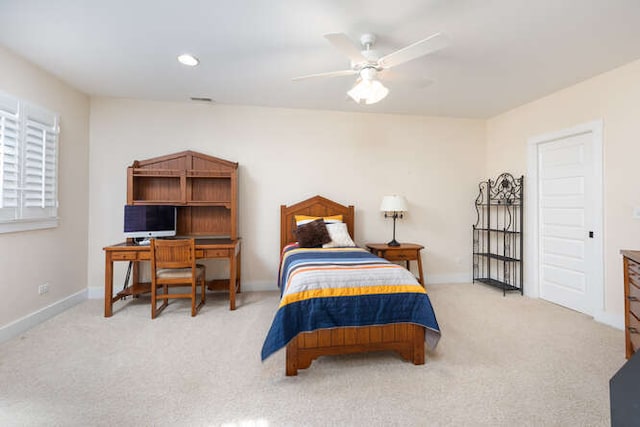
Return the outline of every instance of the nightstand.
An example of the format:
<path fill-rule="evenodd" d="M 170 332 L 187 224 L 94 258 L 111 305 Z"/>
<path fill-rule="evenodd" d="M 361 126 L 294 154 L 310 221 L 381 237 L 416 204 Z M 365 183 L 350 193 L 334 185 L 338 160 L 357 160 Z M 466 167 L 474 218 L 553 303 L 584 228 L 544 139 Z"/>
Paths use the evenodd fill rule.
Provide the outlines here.
<path fill-rule="evenodd" d="M 384 243 L 367 243 L 366 246 L 370 252 L 378 256 L 386 259 L 390 261 L 406 261 L 406 269 L 410 269 L 409 261 L 417 261 L 419 276 L 419 281 L 423 287 L 425 283 L 424 281 L 420 251 L 425 247 L 421 245 L 412 243 L 403 243 L 398 246 L 390 246 Z"/>

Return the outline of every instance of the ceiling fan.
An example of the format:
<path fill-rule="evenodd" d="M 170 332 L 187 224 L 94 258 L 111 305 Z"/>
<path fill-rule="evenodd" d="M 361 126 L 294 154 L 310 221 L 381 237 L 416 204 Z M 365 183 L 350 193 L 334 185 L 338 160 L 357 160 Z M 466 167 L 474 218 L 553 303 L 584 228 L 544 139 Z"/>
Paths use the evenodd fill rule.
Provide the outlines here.
<path fill-rule="evenodd" d="M 378 52 L 373 49 L 376 39 L 375 35 L 368 33 L 360 37 L 361 49 L 345 33 L 331 33 L 323 35 L 332 45 L 348 57 L 351 62 L 351 69 L 312 74 L 296 77 L 292 80 L 299 80 L 318 77 L 333 77 L 353 75 L 359 75 L 355 86 L 346 93 L 357 103 L 372 104 L 381 101 L 388 93 L 388 89 L 378 80 L 378 74 L 385 70 L 434 52 L 443 48 L 448 44 L 447 38 L 441 33 L 437 33 L 384 56 L 380 56 Z"/>

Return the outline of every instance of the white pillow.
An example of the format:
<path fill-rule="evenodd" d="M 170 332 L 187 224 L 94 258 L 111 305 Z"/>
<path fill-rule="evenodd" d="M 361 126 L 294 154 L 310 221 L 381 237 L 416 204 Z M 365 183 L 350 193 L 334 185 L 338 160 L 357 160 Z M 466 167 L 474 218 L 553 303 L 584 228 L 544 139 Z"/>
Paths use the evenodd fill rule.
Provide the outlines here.
<path fill-rule="evenodd" d="M 335 215 L 322 217 L 317 216 L 299 215 L 295 215 L 296 226 L 304 225 L 314 220 L 321 218 L 324 220 L 325 224 L 343 222 L 343 215 L 339 215 Z"/>
<path fill-rule="evenodd" d="M 323 245 L 323 248 L 350 247 L 356 247 L 348 232 L 347 225 L 344 223 L 332 223 L 330 224 L 326 224 L 327 229 L 332 240 L 332 241 Z"/>

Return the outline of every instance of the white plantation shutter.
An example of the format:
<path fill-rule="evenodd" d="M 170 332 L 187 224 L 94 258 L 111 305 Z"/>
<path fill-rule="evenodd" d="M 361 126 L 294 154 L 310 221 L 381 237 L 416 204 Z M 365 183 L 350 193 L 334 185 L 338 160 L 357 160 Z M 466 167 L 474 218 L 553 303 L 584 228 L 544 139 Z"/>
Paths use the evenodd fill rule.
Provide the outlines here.
<path fill-rule="evenodd" d="M 55 116 L 28 106 L 25 109 L 23 159 L 23 218 L 38 218 L 55 216 L 57 199 L 56 194 L 56 165 L 57 121 Z"/>
<path fill-rule="evenodd" d="M 0 93 L 0 147 L 1 153 L 0 174 L 2 178 L 0 190 L 0 231 L 15 231 L 28 229 L 52 227 L 57 225 L 57 151 L 59 127 L 57 115 L 41 108 L 20 101 Z"/>
<path fill-rule="evenodd" d="M 5 96 L 0 96 L 0 221 L 11 220 L 17 219 L 19 202 L 19 193 L 18 195 L 20 181 L 19 164 L 20 159 L 19 132 L 18 101 L 19 100 Z"/>

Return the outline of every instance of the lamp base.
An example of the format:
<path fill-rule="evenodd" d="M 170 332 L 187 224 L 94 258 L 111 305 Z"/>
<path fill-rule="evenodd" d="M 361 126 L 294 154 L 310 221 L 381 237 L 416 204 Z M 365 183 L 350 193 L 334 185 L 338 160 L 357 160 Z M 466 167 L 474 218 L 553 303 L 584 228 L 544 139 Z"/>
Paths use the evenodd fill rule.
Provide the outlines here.
<path fill-rule="evenodd" d="M 389 246 L 395 247 L 400 246 L 400 243 L 399 242 L 395 240 L 395 237 L 394 239 L 386 244 Z"/>

